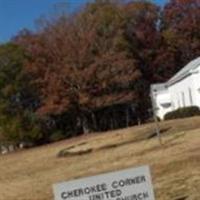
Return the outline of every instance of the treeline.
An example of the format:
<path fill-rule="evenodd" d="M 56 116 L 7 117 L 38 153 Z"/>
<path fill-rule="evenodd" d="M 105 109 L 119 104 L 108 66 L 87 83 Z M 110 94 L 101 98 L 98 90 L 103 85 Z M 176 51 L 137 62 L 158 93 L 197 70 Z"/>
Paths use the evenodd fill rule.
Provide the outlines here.
<path fill-rule="evenodd" d="M 77 13 L 69 14 L 65 13 L 46 19 L 41 19 L 38 31 L 23 30 L 8 43 L 0 45 L 0 124 L 1 132 L 7 139 L 17 141 L 31 141 L 38 144 L 57 140 L 95 131 L 103 131 L 128 126 L 148 120 L 150 113 L 149 85 L 152 83 L 165 81 L 181 68 L 189 61 L 200 55 L 200 0 L 171 0 L 162 8 L 150 1 L 128 1 L 96 0 L 94 3 L 89 3 Z"/>

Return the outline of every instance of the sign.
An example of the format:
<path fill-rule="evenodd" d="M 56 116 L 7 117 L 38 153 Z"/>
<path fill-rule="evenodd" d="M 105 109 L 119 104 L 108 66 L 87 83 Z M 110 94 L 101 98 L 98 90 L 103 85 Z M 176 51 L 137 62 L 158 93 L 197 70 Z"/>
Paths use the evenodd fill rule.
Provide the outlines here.
<path fill-rule="evenodd" d="M 94 176 L 76 180 L 56 184 L 53 186 L 54 192 L 55 200 L 155 200 L 151 180 L 149 166 L 143 166 L 145 167 L 133 168 L 124 170 L 105 174 Z"/>

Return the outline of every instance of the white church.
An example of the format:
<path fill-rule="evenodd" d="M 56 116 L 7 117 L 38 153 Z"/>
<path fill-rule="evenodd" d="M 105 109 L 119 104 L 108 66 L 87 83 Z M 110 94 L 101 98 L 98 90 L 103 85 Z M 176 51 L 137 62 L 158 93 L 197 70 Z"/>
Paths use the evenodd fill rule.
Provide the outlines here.
<path fill-rule="evenodd" d="M 200 57 L 197 58 L 189 63 L 184 67 L 170 79 L 167 82 L 158 84 L 152 84 L 150 93 L 151 91 L 152 102 L 154 106 L 156 116 L 157 116 L 161 119 L 163 119 L 166 113 L 175 110 L 179 108 L 191 106 L 196 106 L 200 107 Z"/>

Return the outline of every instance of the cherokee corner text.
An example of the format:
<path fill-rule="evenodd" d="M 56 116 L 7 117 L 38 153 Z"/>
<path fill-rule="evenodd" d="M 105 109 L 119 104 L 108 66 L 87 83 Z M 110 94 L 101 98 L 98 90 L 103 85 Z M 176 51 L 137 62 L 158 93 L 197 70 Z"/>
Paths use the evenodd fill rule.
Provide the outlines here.
<path fill-rule="evenodd" d="M 132 186 L 137 184 L 141 184 L 146 182 L 146 177 L 142 175 L 143 176 L 137 176 L 132 178 L 128 178 L 120 180 L 115 180 L 111 183 L 110 187 L 105 183 L 95 185 L 82 188 L 78 188 L 73 190 L 67 191 L 67 190 L 62 192 L 61 194 L 61 198 L 62 200 L 66 200 L 75 199 L 73 198 L 81 199 L 86 196 L 88 200 L 138 200 L 146 200 L 150 197 L 147 191 L 143 191 L 138 193 L 134 193 L 134 187 L 133 190 L 133 194 L 128 196 L 124 195 L 122 191 L 123 191 L 125 187 Z M 112 189 L 107 189 L 110 188 Z"/>

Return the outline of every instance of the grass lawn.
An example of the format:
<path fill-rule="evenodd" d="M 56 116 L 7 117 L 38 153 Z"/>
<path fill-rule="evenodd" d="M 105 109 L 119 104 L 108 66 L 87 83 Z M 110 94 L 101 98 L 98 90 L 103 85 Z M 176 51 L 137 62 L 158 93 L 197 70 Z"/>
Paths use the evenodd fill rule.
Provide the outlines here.
<path fill-rule="evenodd" d="M 156 196 L 156 200 L 200 200 L 200 117 L 195 117 L 191 118 L 162 122 L 160 125 L 162 134 L 163 146 L 160 146 L 158 140 L 155 136 L 154 124 L 148 124 L 141 126 L 137 126 L 126 129 L 111 131 L 106 133 L 92 134 L 44 146 L 0 156 L 0 200 L 48 200 L 53 199 L 52 184 L 87 176 L 99 174 L 132 167 L 137 167 L 143 165 L 149 165 L 151 169 L 154 187 Z M 65 157 L 57 158 L 57 154 L 62 150 L 69 152 Z M 85 153 L 79 155 L 79 151 Z"/>

